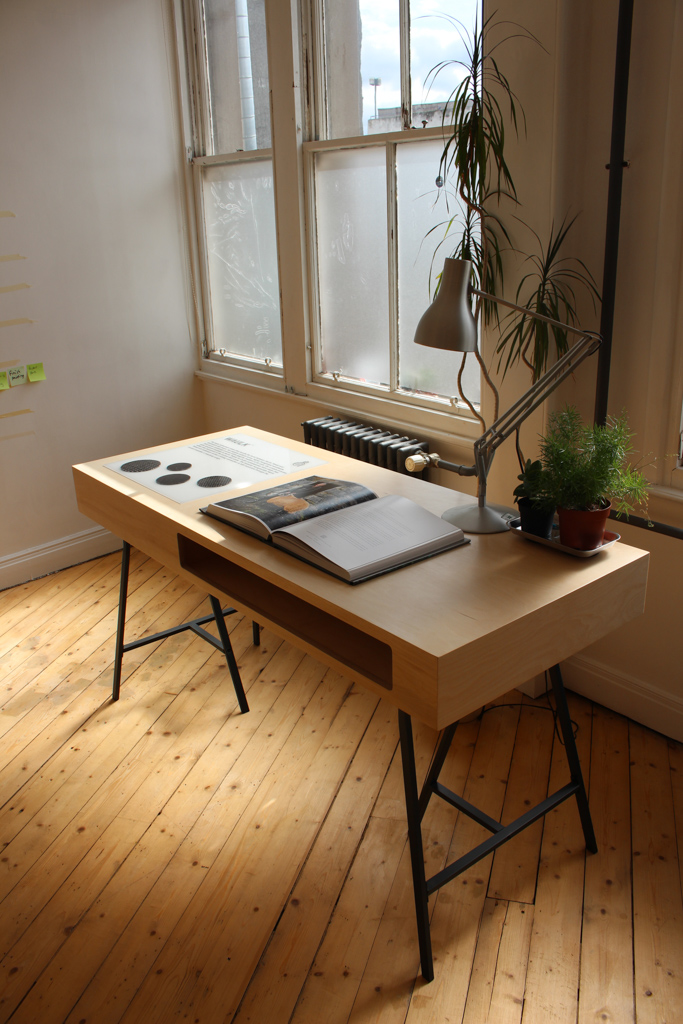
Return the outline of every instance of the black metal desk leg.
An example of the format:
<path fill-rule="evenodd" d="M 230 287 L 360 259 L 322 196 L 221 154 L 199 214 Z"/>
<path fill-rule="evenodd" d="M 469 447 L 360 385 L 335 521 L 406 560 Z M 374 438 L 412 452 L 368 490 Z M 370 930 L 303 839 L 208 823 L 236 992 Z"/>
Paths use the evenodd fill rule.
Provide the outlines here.
<path fill-rule="evenodd" d="M 585 840 L 586 847 L 591 853 L 596 853 L 598 849 L 590 812 L 578 754 L 576 746 L 562 678 L 559 665 L 554 665 L 549 671 L 559 720 L 565 747 L 572 782 L 577 785 L 576 798 Z"/>
<path fill-rule="evenodd" d="M 118 701 L 120 694 L 120 686 L 124 645 L 125 621 L 130 555 L 130 545 L 123 540 L 120 585 L 118 620 L 116 642 L 112 694 L 112 701 Z"/>
<path fill-rule="evenodd" d="M 220 602 L 213 595 L 209 595 L 212 610 L 214 615 L 227 664 L 229 669 L 239 706 L 242 713 L 249 712 L 249 707 L 232 647 Z"/>
<path fill-rule="evenodd" d="M 419 798 L 419 805 L 420 821 L 424 815 L 438 779 L 456 731 L 457 721 L 444 729 L 430 768 L 424 782 Z"/>
<path fill-rule="evenodd" d="M 116 639 L 112 695 L 112 700 L 117 701 L 120 696 L 120 690 L 123 656 L 126 652 L 148 644 L 163 640 L 189 629 L 224 653 L 240 709 L 244 713 L 248 712 L 249 708 L 224 618 L 236 610 L 231 608 L 223 610 L 218 600 L 210 595 L 212 614 L 179 625 L 132 641 L 128 644 L 124 643 L 127 594 L 130 560 L 130 544 L 123 540 L 117 634 Z M 201 627 L 213 618 L 216 622 L 219 634 L 219 640 Z"/>
<path fill-rule="evenodd" d="M 428 909 L 428 900 L 420 820 L 421 818 L 419 805 L 411 717 L 399 709 L 399 730 L 401 749 L 405 797 L 414 892 L 422 974 L 426 981 L 433 981 L 434 973 Z"/>

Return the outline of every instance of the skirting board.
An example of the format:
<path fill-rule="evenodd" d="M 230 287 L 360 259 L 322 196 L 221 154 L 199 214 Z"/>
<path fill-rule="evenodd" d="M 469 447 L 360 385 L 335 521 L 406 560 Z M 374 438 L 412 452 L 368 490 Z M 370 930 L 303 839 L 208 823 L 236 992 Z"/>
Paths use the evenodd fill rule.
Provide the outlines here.
<path fill-rule="evenodd" d="M 683 742 L 683 697 L 660 689 L 651 684 L 622 673 L 615 673 L 609 666 L 578 654 L 561 664 L 562 677 L 567 688 L 588 698 L 670 738 Z"/>
<path fill-rule="evenodd" d="M 121 540 L 101 527 L 94 527 L 84 531 L 0 558 L 0 590 L 20 584 L 66 567 L 98 557 L 121 548 Z"/>

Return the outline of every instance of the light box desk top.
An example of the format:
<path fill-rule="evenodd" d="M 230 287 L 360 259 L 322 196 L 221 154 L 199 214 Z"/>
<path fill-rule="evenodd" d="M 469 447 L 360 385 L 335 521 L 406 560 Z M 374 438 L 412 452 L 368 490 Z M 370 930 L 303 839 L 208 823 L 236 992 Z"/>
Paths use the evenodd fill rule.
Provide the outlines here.
<path fill-rule="evenodd" d="M 353 587 L 257 539 L 199 513 L 199 506 L 244 492 L 229 489 L 181 504 L 107 468 L 105 464 L 137 458 L 240 432 L 323 460 L 323 464 L 269 480 L 248 490 L 314 474 L 357 481 L 379 494 L 403 494 L 439 515 L 452 505 L 473 503 L 470 496 L 250 427 L 241 427 L 73 467 L 79 508 L 85 515 L 208 592 L 225 595 L 232 604 L 352 679 L 358 680 L 405 711 L 440 729 L 581 649 L 643 612 L 649 553 L 619 543 L 591 559 L 578 559 L 524 541 L 510 534 L 470 535 L 471 543 Z"/>

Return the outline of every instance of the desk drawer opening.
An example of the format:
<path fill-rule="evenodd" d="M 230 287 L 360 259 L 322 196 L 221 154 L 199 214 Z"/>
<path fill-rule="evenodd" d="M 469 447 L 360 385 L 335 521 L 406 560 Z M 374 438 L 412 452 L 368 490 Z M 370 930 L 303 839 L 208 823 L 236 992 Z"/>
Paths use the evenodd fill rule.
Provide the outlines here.
<path fill-rule="evenodd" d="M 217 553 L 182 535 L 177 534 L 180 565 L 208 585 L 248 609 L 257 622 L 260 616 L 286 630 L 320 651 L 322 655 L 327 654 L 353 671 L 386 689 L 392 689 L 392 651 L 389 645 L 352 625 L 340 620 L 309 602 L 292 594 L 232 561 L 226 556 Z"/>

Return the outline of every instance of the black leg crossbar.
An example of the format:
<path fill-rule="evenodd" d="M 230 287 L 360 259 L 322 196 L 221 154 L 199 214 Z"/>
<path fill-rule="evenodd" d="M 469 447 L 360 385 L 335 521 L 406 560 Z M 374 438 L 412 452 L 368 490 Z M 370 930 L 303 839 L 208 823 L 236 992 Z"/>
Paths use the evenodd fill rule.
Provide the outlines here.
<path fill-rule="evenodd" d="M 418 796 L 411 718 L 407 713 L 399 710 L 399 724 L 407 818 L 422 974 L 426 981 L 433 981 L 434 974 L 427 897 L 532 824 L 568 798 L 576 796 L 586 847 L 592 854 L 598 850 L 565 693 L 559 666 L 554 666 L 550 672 L 557 713 L 570 771 L 571 781 L 511 823 L 505 826 L 439 783 L 438 779 L 456 730 L 456 724 L 447 727 L 444 731 L 421 791 Z M 425 872 L 421 822 L 432 795 L 437 795 L 490 831 L 493 835 L 427 880 Z"/>
<path fill-rule="evenodd" d="M 235 612 L 233 608 L 222 609 L 219 600 L 213 596 L 209 597 L 212 613 L 199 618 L 124 644 L 125 621 L 130 558 L 130 545 L 124 541 L 122 555 L 118 621 L 115 653 L 112 700 L 117 701 L 120 695 L 120 687 L 123 653 L 153 642 L 160 641 L 178 633 L 189 629 L 224 653 L 241 712 L 246 714 L 249 708 L 224 617 Z M 219 632 L 219 639 L 201 627 L 209 621 L 215 621 Z M 260 629 L 257 623 L 252 624 L 253 644 L 258 645 L 260 641 Z"/>

